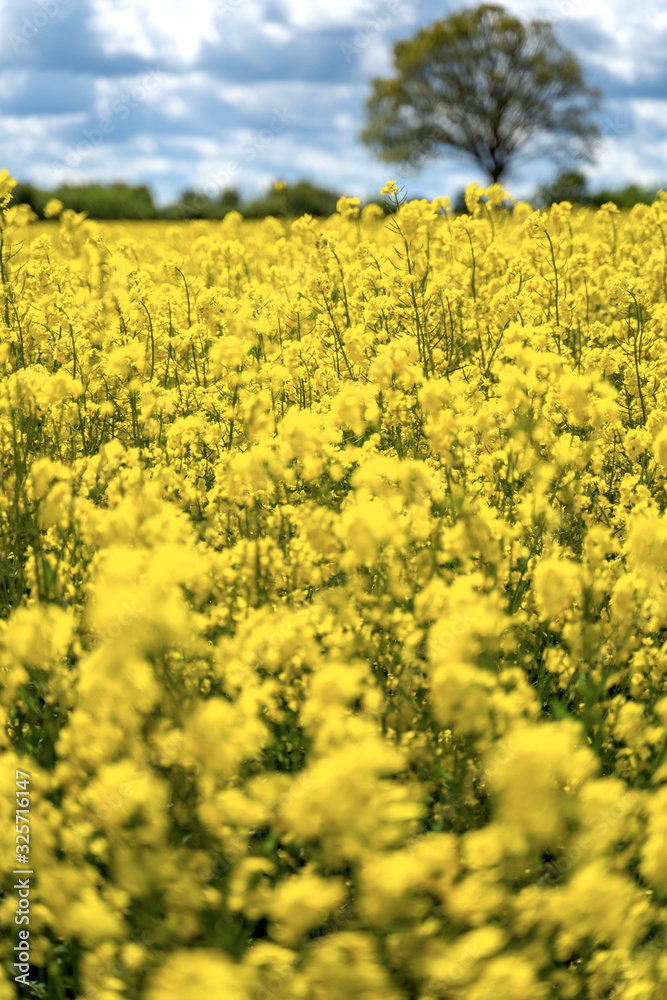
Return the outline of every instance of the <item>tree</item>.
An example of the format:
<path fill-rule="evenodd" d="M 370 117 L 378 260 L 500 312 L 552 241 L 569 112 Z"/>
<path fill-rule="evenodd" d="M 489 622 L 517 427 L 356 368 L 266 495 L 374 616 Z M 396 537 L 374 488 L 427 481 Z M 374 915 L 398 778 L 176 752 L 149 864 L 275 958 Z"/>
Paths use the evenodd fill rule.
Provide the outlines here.
<path fill-rule="evenodd" d="M 524 24 L 498 5 L 484 4 L 475 9 L 465 9 L 420 31 L 411 39 L 394 44 L 395 77 L 374 79 L 367 105 L 368 124 L 360 137 L 384 161 L 413 167 L 447 149 L 474 160 L 495 183 L 500 180 L 518 155 L 530 156 L 566 154 L 570 157 L 589 159 L 599 132 L 589 114 L 598 107 L 600 92 L 586 84 L 577 58 L 558 42 L 549 23 L 538 20 Z"/>
<path fill-rule="evenodd" d="M 313 216 L 331 216 L 335 211 L 336 203 L 340 195 L 333 191 L 319 187 L 306 180 L 301 180 L 277 190 L 274 185 L 262 196 L 242 206 L 243 215 L 247 218 L 259 218 L 271 215 L 278 217 L 299 216 L 307 213 Z"/>
<path fill-rule="evenodd" d="M 590 200 L 588 189 L 588 183 L 585 175 L 577 171 L 568 170 L 562 172 L 551 182 L 540 186 L 533 200 L 534 205 L 547 206 L 565 201 L 575 204 L 587 204 Z"/>
<path fill-rule="evenodd" d="M 653 188 L 644 188 L 632 184 L 618 190 L 601 190 L 590 197 L 590 204 L 598 207 L 609 202 L 614 203 L 620 209 L 628 209 L 638 204 L 652 204 L 656 197 L 660 186 Z"/>

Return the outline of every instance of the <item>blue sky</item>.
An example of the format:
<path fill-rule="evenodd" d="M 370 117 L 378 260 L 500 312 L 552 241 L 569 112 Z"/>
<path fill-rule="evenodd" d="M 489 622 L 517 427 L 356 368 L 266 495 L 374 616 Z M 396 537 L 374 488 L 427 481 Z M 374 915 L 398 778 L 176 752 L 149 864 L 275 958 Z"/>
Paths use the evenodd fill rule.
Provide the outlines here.
<path fill-rule="evenodd" d="M 157 201 L 164 204 L 187 186 L 214 193 L 220 186 L 234 186 L 251 196 L 279 178 L 288 181 L 304 177 L 352 196 L 374 196 L 390 176 L 406 187 L 409 196 L 455 195 L 467 182 L 485 179 L 471 163 L 443 158 L 408 176 L 374 158 L 358 139 L 371 77 L 390 74 L 392 42 L 468 4 L 414 0 L 13 0 L 0 0 L 0 131 L 3 153 L 1 163 L 15 176 L 51 188 L 63 181 L 116 180 L 150 184 Z M 603 88 L 606 98 L 598 117 L 604 140 L 594 164 L 584 169 L 594 187 L 634 182 L 667 186 L 667 2 L 656 0 L 631 5 L 625 0 L 509 0 L 504 6 L 523 18 L 540 17 L 554 22 L 559 38 L 580 57 L 589 81 Z M 504 183 L 513 195 L 523 198 L 554 173 L 552 164 L 522 164 Z"/>

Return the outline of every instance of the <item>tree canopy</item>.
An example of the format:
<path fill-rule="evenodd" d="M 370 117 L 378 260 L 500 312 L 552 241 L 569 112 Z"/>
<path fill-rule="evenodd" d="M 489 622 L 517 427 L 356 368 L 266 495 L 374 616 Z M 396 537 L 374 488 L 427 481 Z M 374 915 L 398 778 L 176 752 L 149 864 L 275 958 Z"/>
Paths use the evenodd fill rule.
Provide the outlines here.
<path fill-rule="evenodd" d="M 484 4 L 475 9 L 465 9 L 418 32 L 412 39 L 397 42 L 394 47 L 394 77 L 374 79 L 367 105 L 367 125 L 361 137 L 383 161 L 414 166 L 449 150 L 474 160 L 494 182 L 499 180 L 518 156 L 563 155 L 573 158 L 589 158 L 600 132 L 590 116 L 599 104 L 600 92 L 585 82 L 583 71 L 575 56 L 557 41 L 551 25 L 543 21 L 521 22 L 498 5 Z"/>

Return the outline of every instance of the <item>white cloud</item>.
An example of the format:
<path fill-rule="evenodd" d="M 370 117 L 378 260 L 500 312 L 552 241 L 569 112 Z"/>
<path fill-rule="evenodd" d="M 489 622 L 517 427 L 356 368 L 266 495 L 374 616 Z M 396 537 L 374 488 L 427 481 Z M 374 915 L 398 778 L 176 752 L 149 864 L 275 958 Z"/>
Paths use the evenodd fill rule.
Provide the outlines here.
<path fill-rule="evenodd" d="M 206 84 L 211 92 L 215 93 L 221 100 L 237 109 L 246 112 L 254 113 L 262 107 L 262 101 L 257 87 L 229 85 L 228 83 L 207 79 Z"/>
<path fill-rule="evenodd" d="M 92 15 L 91 24 L 97 34 L 104 51 L 109 55 L 130 53 L 148 60 L 166 58 L 189 65 L 196 59 L 205 40 L 216 41 L 218 37 L 214 24 L 215 9 L 210 0 L 162 0 L 158 3 L 153 0 L 91 0 Z"/>
<path fill-rule="evenodd" d="M 24 115 L 20 116 L 8 115 L 0 115 L 0 140 L 16 139 L 24 137 L 27 141 L 48 138 L 52 138 L 59 130 L 69 126 L 82 124 L 86 122 L 87 116 L 85 112 L 50 115 Z"/>
<path fill-rule="evenodd" d="M 225 50 L 238 51 L 247 50 L 252 41 L 256 29 L 267 21 L 265 0 L 210 0 L 209 5 L 212 12 L 213 23 L 219 39 L 224 45 Z M 179 0 L 186 5 L 189 0 Z"/>
<path fill-rule="evenodd" d="M 141 153 L 148 154 L 152 154 L 156 153 L 158 146 L 157 142 L 152 137 L 141 135 L 135 138 L 135 146 Z"/>
<path fill-rule="evenodd" d="M 284 45 L 293 40 L 294 36 L 294 32 L 282 24 L 274 22 L 266 22 L 259 26 L 260 32 L 268 39 L 281 45 Z"/>
<path fill-rule="evenodd" d="M 589 52 L 586 57 L 589 64 L 600 67 L 605 71 L 629 84 L 634 83 L 641 74 L 636 58 L 627 52 L 621 52 L 613 53 L 605 52 L 593 53 Z"/>
<path fill-rule="evenodd" d="M 667 131 L 667 118 L 665 112 L 665 106 L 667 102 L 665 100 L 654 98 L 656 99 L 636 99 L 628 101 L 628 105 L 636 117 L 638 124 L 645 125 L 658 129 L 663 132 Z"/>
<path fill-rule="evenodd" d="M 624 0 L 537 0 L 506 0 L 510 11 L 523 19 L 543 19 L 551 22 L 558 37 L 562 38 L 565 29 L 580 23 L 595 29 L 605 40 L 604 48 L 593 51 L 589 48 L 579 54 L 587 64 L 599 65 L 619 78 L 629 83 L 662 71 L 664 64 L 664 50 L 667 32 L 667 7 L 664 0 L 645 0 L 640 4 L 631 5 Z"/>
<path fill-rule="evenodd" d="M 113 117 L 115 108 L 126 106 L 129 111 L 141 104 L 163 106 L 164 94 L 170 78 L 157 67 L 150 71 L 126 77 L 99 77 L 93 81 L 95 111 L 102 117 Z"/>
<path fill-rule="evenodd" d="M 19 72 L 13 70 L 0 73 L 0 97 L 5 99 L 13 97 L 16 94 L 22 92 L 28 83 L 30 75 L 26 70 Z"/>
<path fill-rule="evenodd" d="M 643 147 L 618 141 L 609 140 L 602 155 L 594 166 L 585 171 L 593 188 L 618 188 L 632 182 L 651 188 L 665 185 L 667 181 L 664 165 L 667 161 L 667 138 L 652 146 L 650 156 Z"/>
<path fill-rule="evenodd" d="M 177 94 L 172 94 L 164 99 L 161 108 L 162 113 L 167 117 L 174 120 L 187 118 L 189 114 L 189 105 L 183 97 Z"/>
<path fill-rule="evenodd" d="M 390 49 L 382 38 L 371 38 L 369 43 L 362 51 L 360 55 L 360 62 L 362 70 L 365 76 L 369 78 L 393 75 L 393 71 L 392 54 Z"/>
<path fill-rule="evenodd" d="M 303 0 L 281 0 L 280 4 L 290 24 L 298 30 L 320 30 L 333 27 L 349 26 L 353 28 L 363 15 L 367 15 L 373 11 L 374 6 L 381 6 L 381 3 L 375 4 L 367 0 Z"/>
<path fill-rule="evenodd" d="M 541 19 L 550 21 L 556 26 L 571 20 L 593 20 L 603 32 L 612 34 L 621 23 L 627 23 L 627 4 L 620 0 L 570 0 L 507 0 L 507 7 L 514 14 L 524 19 Z"/>
<path fill-rule="evenodd" d="M 356 126 L 356 121 L 353 116 L 346 112 L 338 112 L 333 118 L 332 123 L 335 129 L 346 132 L 352 131 Z"/>

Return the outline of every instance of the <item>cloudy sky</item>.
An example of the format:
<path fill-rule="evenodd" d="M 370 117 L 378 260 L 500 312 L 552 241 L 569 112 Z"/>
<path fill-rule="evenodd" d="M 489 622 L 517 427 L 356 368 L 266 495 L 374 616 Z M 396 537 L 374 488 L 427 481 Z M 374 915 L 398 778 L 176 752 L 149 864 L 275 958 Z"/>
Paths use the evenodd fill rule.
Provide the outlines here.
<path fill-rule="evenodd" d="M 1 162 L 14 176 L 51 188 L 64 181 L 117 180 L 149 184 L 161 204 L 187 186 L 211 192 L 232 185 L 251 196 L 276 180 L 305 178 L 350 195 L 373 196 L 390 176 L 406 186 L 409 196 L 453 195 L 468 182 L 485 180 L 477 169 L 460 161 L 440 160 L 409 176 L 374 159 L 358 140 L 370 78 L 391 73 L 391 44 L 468 3 L 428 0 L 24 0 L 0 0 L 0 108 Z M 667 1 L 657 0 L 631 4 L 623 0 L 507 0 L 505 6 L 521 17 L 541 17 L 554 22 L 560 39 L 580 57 L 589 81 L 601 87 L 606 97 L 598 118 L 605 139 L 595 164 L 585 169 L 594 187 L 634 182 L 667 186 Z M 527 196 L 554 171 L 547 163 L 522 165 L 505 182 L 515 196 Z"/>

